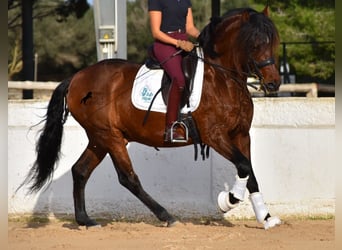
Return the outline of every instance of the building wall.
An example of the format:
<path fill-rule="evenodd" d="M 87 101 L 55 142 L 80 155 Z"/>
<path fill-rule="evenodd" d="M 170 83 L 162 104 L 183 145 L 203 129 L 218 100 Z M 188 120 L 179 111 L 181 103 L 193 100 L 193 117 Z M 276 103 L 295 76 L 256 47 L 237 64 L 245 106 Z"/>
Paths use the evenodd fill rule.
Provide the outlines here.
<path fill-rule="evenodd" d="M 335 179 L 334 170 L 336 166 L 335 157 L 335 98 L 254 98 L 255 112 L 251 132 L 252 145 L 251 150 L 253 167 L 262 193 L 271 213 L 283 216 L 317 216 L 334 214 L 335 204 Z M 194 153 L 193 146 L 172 149 L 160 148 L 160 151 L 137 143 L 129 143 L 128 150 L 135 169 L 146 191 L 170 212 L 179 217 L 208 216 L 220 216 L 216 203 L 218 193 L 224 189 L 224 184 L 233 185 L 236 173 L 234 166 L 211 149 L 209 159 L 194 161 Z M 41 101 L 9 101 L 8 110 L 8 213 L 13 214 L 32 213 L 73 214 L 71 167 L 87 145 L 87 139 L 84 131 L 71 116 L 66 123 L 62 146 L 62 154 L 51 185 L 46 190 L 35 195 L 25 195 L 25 187 L 15 192 L 25 177 L 35 159 L 35 142 L 38 137 L 37 133 L 43 124 L 36 125 L 46 113 L 47 101 Z M 95 170 L 88 183 L 86 190 L 86 204 L 89 215 L 104 214 L 115 217 L 138 217 L 151 215 L 150 211 L 127 190 L 119 184 L 115 170 L 108 155 Z M 250 217 L 254 216 L 246 191 L 246 200 L 230 213 L 232 217 Z"/>

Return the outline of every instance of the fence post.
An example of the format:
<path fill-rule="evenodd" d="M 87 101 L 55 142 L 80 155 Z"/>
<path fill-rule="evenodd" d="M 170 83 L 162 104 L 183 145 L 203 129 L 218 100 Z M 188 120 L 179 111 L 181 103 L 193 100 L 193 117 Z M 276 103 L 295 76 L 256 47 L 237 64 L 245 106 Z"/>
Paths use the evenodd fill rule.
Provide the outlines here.
<path fill-rule="evenodd" d="M 284 83 L 290 83 L 289 73 L 287 69 L 287 61 L 286 48 L 286 44 L 285 42 L 281 44 L 283 44 L 283 73 Z"/>

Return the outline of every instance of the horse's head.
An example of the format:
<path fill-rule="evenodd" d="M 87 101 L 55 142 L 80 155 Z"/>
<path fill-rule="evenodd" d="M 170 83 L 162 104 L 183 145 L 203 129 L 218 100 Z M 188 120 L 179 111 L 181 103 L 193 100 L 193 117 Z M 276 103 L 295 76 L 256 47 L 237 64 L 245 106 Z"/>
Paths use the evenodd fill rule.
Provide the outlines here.
<path fill-rule="evenodd" d="M 277 30 L 274 24 L 269 18 L 268 6 L 267 5 L 263 12 L 259 13 L 252 12 L 251 14 L 245 13 L 243 14 L 246 21 L 242 24 L 238 39 L 238 42 L 244 44 L 249 59 L 247 68 L 248 72 L 257 77 L 260 81 L 261 87 L 265 92 L 266 94 L 277 91 L 280 85 L 280 77 L 278 69 L 275 63 L 276 50 L 279 44 L 279 38 Z"/>
<path fill-rule="evenodd" d="M 269 17 L 268 10 L 268 5 L 261 13 L 249 8 L 242 8 L 229 11 L 221 17 L 212 18 L 211 22 L 206 26 L 199 37 L 199 41 L 205 52 L 208 56 L 233 73 L 235 78 L 238 76 L 242 79 L 246 79 L 249 76 L 255 76 L 260 80 L 261 88 L 267 93 L 278 91 L 280 84 L 280 77 L 278 69 L 275 62 L 276 52 L 279 45 L 279 36 L 276 27 Z"/>

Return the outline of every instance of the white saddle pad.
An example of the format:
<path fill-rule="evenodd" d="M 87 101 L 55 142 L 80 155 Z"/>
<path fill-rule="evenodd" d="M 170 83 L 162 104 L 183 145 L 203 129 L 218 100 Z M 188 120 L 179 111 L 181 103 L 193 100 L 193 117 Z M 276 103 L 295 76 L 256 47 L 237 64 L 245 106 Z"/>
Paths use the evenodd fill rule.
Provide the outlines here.
<path fill-rule="evenodd" d="M 139 70 L 134 81 L 131 98 L 133 105 L 137 108 L 143 110 L 147 110 L 152 100 L 157 92 L 161 86 L 161 81 L 164 71 L 161 69 L 154 69 L 152 70 L 143 65 Z M 199 58 L 194 79 L 193 90 L 189 100 L 190 106 L 190 111 L 195 111 L 199 105 L 202 91 L 203 80 L 204 66 L 203 61 Z M 159 92 L 155 99 L 151 108 L 151 111 L 160 112 L 166 113 L 166 105 L 164 104 L 161 92 Z M 203 58 L 202 51 L 199 47 L 196 49 L 197 55 L 201 58 Z M 180 111 L 183 113 L 187 113 L 189 110 L 186 106 Z"/>

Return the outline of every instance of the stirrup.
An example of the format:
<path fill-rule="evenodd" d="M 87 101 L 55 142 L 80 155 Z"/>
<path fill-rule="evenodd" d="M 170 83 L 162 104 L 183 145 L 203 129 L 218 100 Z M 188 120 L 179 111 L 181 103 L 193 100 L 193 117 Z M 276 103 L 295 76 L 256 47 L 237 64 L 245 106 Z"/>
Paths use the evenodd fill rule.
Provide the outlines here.
<path fill-rule="evenodd" d="M 188 142 L 188 128 L 184 122 L 180 121 L 176 121 L 171 125 L 170 134 L 170 141 L 173 143 L 181 143 Z M 174 129 L 178 125 L 182 127 L 183 127 L 183 128 L 185 132 L 185 138 L 183 139 L 178 139 L 173 137 Z"/>

